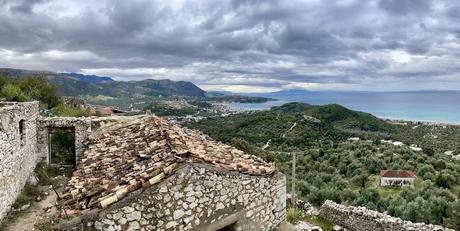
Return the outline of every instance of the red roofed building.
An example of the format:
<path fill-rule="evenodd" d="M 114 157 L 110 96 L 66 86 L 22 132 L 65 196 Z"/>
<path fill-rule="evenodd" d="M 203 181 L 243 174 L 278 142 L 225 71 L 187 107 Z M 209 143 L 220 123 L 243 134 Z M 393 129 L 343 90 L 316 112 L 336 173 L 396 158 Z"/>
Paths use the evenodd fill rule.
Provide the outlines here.
<path fill-rule="evenodd" d="M 93 230 L 196 230 L 204 231 L 227 230 L 254 230 L 267 231 L 273 229 L 286 219 L 286 178 L 273 164 L 232 147 L 213 140 L 200 132 L 184 128 L 155 116 L 149 115 L 142 117 L 136 117 L 128 121 L 107 125 L 92 133 L 86 141 L 88 145 L 83 158 L 79 162 L 59 201 L 61 210 L 59 214 L 66 218 L 73 216 L 80 216 L 76 223 L 69 222 L 61 225 L 60 230 L 79 230 L 80 224 L 91 224 L 86 228 Z"/>
<path fill-rule="evenodd" d="M 411 171 L 405 170 L 381 170 L 380 173 L 380 185 L 383 186 L 409 186 L 414 184 L 414 181 L 416 177 L 415 173 Z"/>

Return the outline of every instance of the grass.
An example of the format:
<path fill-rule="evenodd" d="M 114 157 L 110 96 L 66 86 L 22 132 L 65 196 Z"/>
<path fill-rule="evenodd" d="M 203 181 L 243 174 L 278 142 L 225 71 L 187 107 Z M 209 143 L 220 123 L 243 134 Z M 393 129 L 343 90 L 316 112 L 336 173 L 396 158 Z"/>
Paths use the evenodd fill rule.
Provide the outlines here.
<path fill-rule="evenodd" d="M 55 229 L 52 224 L 48 221 L 41 221 L 43 222 L 38 222 L 40 223 L 35 224 L 35 229 L 39 231 L 51 231 L 55 230 Z"/>
<path fill-rule="evenodd" d="M 4 218 L 0 225 L 0 230 L 6 230 L 7 226 L 15 221 L 28 211 L 28 209 L 23 210 L 19 210 L 22 206 L 29 204 L 30 206 L 29 208 L 34 205 L 37 197 L 42 196 L 43 192 L 40 190 L 41 186 L 53 185 L 53 187 L 58 188 L 65 183 L 68 179 L 69 174 L 71 174 L 71 170 L 67 169 L 62 170 L 56 167 L 49 166 L 43 162 L 39 162 L 34 170 L 34 172 L 38 179 L 38 185 L 33 186 L 27 183 L 25 185 L 21 192 L 16 199 L 12 206 L 12 208 Z M 51 230 L 46 223 L 38 224 L 37 229 L 41 231 Z"/>
<path fill-rule="evenodd" d="M 333 231 L 333 224 L 332 224 L 326 220 L 318 216 L 313 216 L 313 215 L 311 216 L 306 216 L 302 219 L 305 221 L 312 224 L 319 226 L 324 231 Z"/>
<path fill-rule="evenodd" d="M 326 220 L 318 216 L 310 215 L 306 215 L 301 211 L 294 207 L 292 207 L 287 209 L 287 214 L 286 219 L 289 223 L 294 224 L 301 220 L 302 220 L 313 225 L 319 226 L 324 231 L 333 231 L 333 224 L 332 224 Z"/>
<path fill-rule="evenodd" d="M 25 205 L 30 204 L 29 209 L 34 203 L 36 198 L 41 195 L 42 192 L 39 190 L 37 186 L 33 186 L 28 184 L 26 184 L 21 192 L 18 196 L 14 203 L 13 202 L 12 208 L 8 214 L 4 217 L 0 226 L 0 230 L 5 230 L 7 226 L 15 221 L 25 213 L 28 209 L 28 208 L 24 210 L 18 210 Z"/>
<path fill-rule="evenodd" d="M 387 186 L 383 187 L 378 187 L 377 189 L 379 193 L 382 198 L 387 198 L 394 195 L 398 195 L 402 190 L 402 188 L 401 187 L 393 186 Z"/>
<path fill-rule="evenodd" d="M 301 213 L 297 208 L 291 207 L 292 208 L 288 208 L 287 213 L 287 214 L 286 218 L 288 222 L 293 223 L 297 222 L 300 218 L 301 217 Z"/>

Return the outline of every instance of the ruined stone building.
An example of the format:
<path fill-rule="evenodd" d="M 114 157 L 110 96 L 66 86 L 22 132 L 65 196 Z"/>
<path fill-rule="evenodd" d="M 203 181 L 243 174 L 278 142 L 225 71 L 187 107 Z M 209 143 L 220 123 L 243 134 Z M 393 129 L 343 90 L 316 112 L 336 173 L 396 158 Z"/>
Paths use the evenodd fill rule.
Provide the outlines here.
<path fill-rule="evenodd" d="M 43 160 L 50 164 L 54 163 L 50 141 L 53 134 L 60 131 L 71 132 L 75 138 L 74 150 L 75 171 L 62 196 L 59 206 L 68 219 L 60 224 L 65 231 L 73 227 L 109 230 L 269 230 L 285 220 L 286 195 L 285 178 L 274 166 L 258 158 L 226 145 L 219 143 L 196 131 L 183 128 L 154 116 L 113 118 L 61 118 L 57 117 L 45 118 L 39 116 L 38 102 L 18 103 L 1 102 L 0 107 L 0 221 L 5 216 L 39 161 Z"/>
<path fill-rule="evenodd" d="M 122 125 L 115 125 L 91 136 L 83 158 L 68 185 L 60 203 L 66 214 L 76 214 L 76 218 L 63 227 L 89 225 L 98 230 L 259 230 L 269 230 L 285 220 L 285 177 L 273 166 L 256 157 L 226 145 L 219 143 L 196 131 L 181 128 L 157 117 L 148 116 Z"/>
<path fill-rule="evenodd" d="M 61 97 L 63 104 L 68 107 L 73 108 L 79 108 L 83 109 L 87 107 L 84 100 L 77 97 L 76 97 L 65 96 Z"/>
<path fill-rule="evenodd" d="M 51 144 L 50 138 L 55 132 L 62 131 L 66 131 L 72 133 L 75 137 L 75 158 L 76 162 L 71 164 L 75 165 L 81 159 L 84 149 L 83 143 L 91 131 L 92 121 L 88 118 L 60 118 L 58 117 L 46 118 L 39 116 L 39 102 L 26 102 L 22 103 L 12 102 L 0 102 L 0 221 L 2 220 L 21 191 L 32 172 L 39 161 L 43 161 L 52 164 L 53 160 L 50 149 Z"/>
<path fill-rule="evenodd" d="M 37 102 L 24 103 L 18 104 L 19 103 L 0 102 L 0 221 L 6 214 L 18 195 L 21 191 L 34 168 L 37 160 L 37 129 L 36 122 L 38 115 L 39 107 Z"/>

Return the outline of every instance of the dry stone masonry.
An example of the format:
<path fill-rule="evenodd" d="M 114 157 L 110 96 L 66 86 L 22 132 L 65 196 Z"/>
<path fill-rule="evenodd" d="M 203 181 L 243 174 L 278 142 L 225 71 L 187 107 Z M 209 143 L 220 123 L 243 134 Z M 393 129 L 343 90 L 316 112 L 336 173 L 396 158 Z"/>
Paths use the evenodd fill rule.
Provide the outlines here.
<path fill-rule="evenodd" d="M 285 177 L 271 164 L 265 162 L 261 159 L 215 141 L 197 131 L 185 129 L 154 116 L 147 116 L 119 126 L 114 126 L 91 136 L 88 141 L 88 148 L 65 190 L 59 206 L 66 209 L 60 214 L 75 215 L 76 225 L 87 224 L 99 230 L 216 230 L 231 225 L 238 230 L 269 230 L 285 220 L 286 194 Z M 75 225 L 71 222 L 64 225 L 65 229 Z"/>
<path fill-rule="evenodd" d="M 37 143 L 37 137 L 36 122 L 39 112 L 39 102 L 18 103 L 0 102 L 0 221 L 6 214 L 18 195 L 21 191 L 30 175 L 33 171 L 37 161 L 36 151 Z"/>
<path fill-rule="evenodd" d="M 75 137 L 75 158 L 76 162 L 83 158 L 84 149 L 85 149 L 84 143 L 89 135 L 91 131 L 91 119 L 87 118 L 59 117 L 40 117 L 37 122 L 38 126 L 38 154 L 40 158 L 46 159 L 48 163 L 50 162 L 49 157 L 49 151 L 50 147 L 49 143 L 50 135 L 54 130 L 66 129 L 74 133 Z"/>
<path fill-rule="evenodd" d="M 375 211 L 367 209 L 364 207 L 354 207 L 341 205 L 328 200 L 322 206 L 320 210 L 320 216 L 334 224 L 339 225 L 351 230 L 358 231 L 404 231 L 408 230 L 415 231 L 455 231 L 440 226 L 422 223 L 414 223 L 397 218 Z"/>
<path fill-rule="evenodd" d="M 128 198 L 115 206 L 100 213 L 94 227 L 98 230 L 214 230 L 233 224 L 234 230 L 269 230 L 285 220 L 285 180 L 283 175 L 279 174 L 273 177 L 252 176 L 228 172 L 223 172 L 219 169 L 205 165 L 193 164 L 180 169 L 171 177 L 159 184 L 134 197 Z"/>

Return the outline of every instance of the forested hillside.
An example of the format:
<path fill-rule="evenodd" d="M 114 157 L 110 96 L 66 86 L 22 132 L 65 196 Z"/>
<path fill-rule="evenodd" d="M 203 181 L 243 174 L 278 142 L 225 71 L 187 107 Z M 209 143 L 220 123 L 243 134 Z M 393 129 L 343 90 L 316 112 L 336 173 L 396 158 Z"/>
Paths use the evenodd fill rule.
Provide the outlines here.
<path fill-rule="evenodd" d="M 265 111 L 240 113 L 224 117 L 215 117 L 187 124 L 187 126 L 198 129 L 223 142 L 230 143 L 246 151 L 275 161 L 290 180 L 292 153 L 295 152 L 297 156 L 297 194 L 315 205 L 319 205 L 327 199 L 346 204 L 358 205 L 381 211 L 388 211 L 389 214 L 413 221 L 440 224 L 459 229 L 460 199 L 460 162 L 443 153 L 448 150 L 459 153 L 460 126 L 439 126 L 415 124 L 395 125 L 366 113 L 353 111 L 338 105 L 317 106 L 300 103 L 290 103 Z M 378 183 L 378 172 L 385 169 L 404 170 L 414 171 L 417 176 L 415 186 L 406 188 L 390 187 L 380 187 Z M 407 145 L 399 146 L 388 143 L 381 143 L 382 139 L 391 139 L 403 142 Z M 424 151 L 415 151 L 409 148 L 412 143 L 422 146 Z M 361 141 L 347 141 L 351 137 L 360 137 Z"/>

